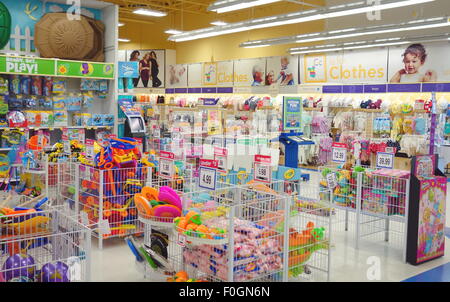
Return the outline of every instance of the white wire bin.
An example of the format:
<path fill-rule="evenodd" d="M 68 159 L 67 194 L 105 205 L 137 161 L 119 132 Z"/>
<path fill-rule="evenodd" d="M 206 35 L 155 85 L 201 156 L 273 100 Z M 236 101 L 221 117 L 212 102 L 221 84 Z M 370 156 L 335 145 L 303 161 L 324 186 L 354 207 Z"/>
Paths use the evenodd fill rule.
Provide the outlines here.
<path fill-rule="evenodd" d="M 39 211 L 30 211 L 18 214 L 1 216 L 1 226 L 0 247 L 2 251 L 0 258 L 0 279 L 4 282 L 83 282 L 90 281 L 91 271 L 91 240 L 90 235 L 91 231 L 58 209 L 54 208 L 49 210 Z"/>

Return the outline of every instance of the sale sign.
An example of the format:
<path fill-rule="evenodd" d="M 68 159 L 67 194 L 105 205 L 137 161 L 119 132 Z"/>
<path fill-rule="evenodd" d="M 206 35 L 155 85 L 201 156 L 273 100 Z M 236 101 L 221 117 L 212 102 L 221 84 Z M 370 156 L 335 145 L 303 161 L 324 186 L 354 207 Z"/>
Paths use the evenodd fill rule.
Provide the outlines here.
<path fill-rule="evenodd" d="M 255 155 L 254 160 L 254 180 L 266 183 L 270 183 L 271 181 L 272 174 L 271 161 L 271 156 L 259 155 Z"/>
<path fill-rule="evenodd" d="M 227 160 L 228 150 L 225 148 L 214 147 L 214 159 L 217 160 L 218 166 L 218 171 L 222 173 L 227 173 Z"/>
<path fill-rule="evenodd" d="M 159 169 L 159 175 L 164 178 L 171 179 L 174 177 L 175 170 L 174 167 L 174 154 L 171 152 L 162 151 L 160 152 Z"/>
<path fill-rule="evenodd" d="M 216 178 L 217 174 L 218 162 L 217 160 L 204 159 L 200 159 L 199 178 L 199 187 L 210 190 L 215 190 L 216 188 Z"/>
<path fill-rule="evenodd" d="M 332 144 L 332 161 L 334 162 L 341 163 L 345 163 L 346 161 L 347 152 L 347 148 L 346 144 L 340 143 L 336 143 L 336 142 Z"/>

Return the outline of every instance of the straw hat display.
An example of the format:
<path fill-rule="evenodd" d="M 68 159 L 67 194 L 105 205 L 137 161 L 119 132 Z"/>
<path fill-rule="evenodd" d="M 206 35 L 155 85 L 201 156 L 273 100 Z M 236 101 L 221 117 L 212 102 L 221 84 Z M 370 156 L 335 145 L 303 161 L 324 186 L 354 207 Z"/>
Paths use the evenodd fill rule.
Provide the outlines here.
<path fill-rule="evenodd" d="M 68 20 L 66 13 L 47 13 L 35 24 L 35 45 L 41 57 L 48 58 L 55 58 L 77 60 L 104 61 L 104 35 L 105 27 L 102 22 L 85 16 L 81 16 L 80 20 Z"/>

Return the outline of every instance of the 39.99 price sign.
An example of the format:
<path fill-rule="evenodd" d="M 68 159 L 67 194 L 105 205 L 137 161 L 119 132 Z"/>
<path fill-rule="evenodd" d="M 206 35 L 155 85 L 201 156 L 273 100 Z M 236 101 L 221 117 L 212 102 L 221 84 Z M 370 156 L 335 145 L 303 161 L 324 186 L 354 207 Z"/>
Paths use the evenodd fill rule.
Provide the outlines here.
<path fill-rule="evenodd" d="M 377 168 L 382 168 L 393 169 L 394 163 L 394 155 L 393 153 L 379 152 L 377 153 L 376 164 Z"/>

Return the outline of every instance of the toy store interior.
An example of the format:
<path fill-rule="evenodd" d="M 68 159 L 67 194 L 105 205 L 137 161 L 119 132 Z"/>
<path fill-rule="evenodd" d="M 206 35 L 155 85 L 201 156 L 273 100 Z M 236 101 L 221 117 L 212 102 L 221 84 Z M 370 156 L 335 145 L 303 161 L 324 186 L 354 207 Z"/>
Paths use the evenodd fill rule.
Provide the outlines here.
<path fill-rule="evenodd" d="M 450 281 L 450 222 L 445 218 L 450 198 L 446 192 L 450 175 L 450 6 L 449 0 L 387 0 L 369 1 L 347 0 L 170 0 L 166 1 L 142 0 L 0 0 L 0 282 L 435 282 Z"/>

